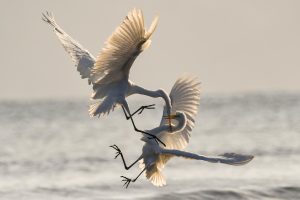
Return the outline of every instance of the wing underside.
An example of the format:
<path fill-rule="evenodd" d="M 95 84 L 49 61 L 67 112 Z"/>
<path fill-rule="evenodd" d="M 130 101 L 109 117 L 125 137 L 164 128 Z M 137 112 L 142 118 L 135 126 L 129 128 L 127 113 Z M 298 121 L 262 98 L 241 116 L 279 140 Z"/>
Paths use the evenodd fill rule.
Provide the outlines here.
<path fill-rule="evenodd" d="M 177 149 L 181 150 L 184 149 L 189 141 L 191 131 L 194 126 L 196 116 L 198 111 L 200 98 L 200 82 L 195 77 L 185 75 L 185 76 L 178 78 L 173 87 L 171 91 L 170 95 L 172 106 L 172 113 L 176 113 L 176 111 L 180 111 L 184 112 L 187 118 L 187 122 L 186 126 L 183 131 L 179 132 L 172 133 L 168 132 L 164 132 L 159 136 L 161 140 L 165 143 L 168 149 Z M 162 118 L 161 125 L 167 125 L 168 123 L 167 119 Z M 164 110 L 164 115 L 167 115 L 166 110 L 166 106 Z"/>
<path fill-rule="evenodd" d="M 70 55 L 72 60 L 77 68 L 77 70 L 80 74 L 82 79 L 83 79 L 87 78 L 90 84 L 91 82 L 90 76 L 91 74 L 91 70 L 95 62 L 95 58 L 74 39 L 65 32 L 56 22 L 52 14 L 48 12 L 44 13 L 46 14 L 43 13 L 43 17 L 42 19 L 51 26 L 53 27 L 54 31 L 61 43 L 64 48 L 68 53 Z"/>
<path fill-rule="evenodd" d="M 148 32 L 145 29 L 144 23 L 144 19 L 142 11 L 138 9 L 134 9 L 129 12 L 127 16 L 121 24 L 106 41 L 105 46 L 101 51 L 97 58 L 96 57 L 96 62 L 92 70 L 92 79 L 94 83 L 100 84 L 107 84 L 112 82 L 117 81 L 127 76 L 128 77 L 130 68 L 137 56 L 146 48 L 151 44 L 149 38 L 154 31 L 157 24 L 157 17 L 153 22 Z"/>

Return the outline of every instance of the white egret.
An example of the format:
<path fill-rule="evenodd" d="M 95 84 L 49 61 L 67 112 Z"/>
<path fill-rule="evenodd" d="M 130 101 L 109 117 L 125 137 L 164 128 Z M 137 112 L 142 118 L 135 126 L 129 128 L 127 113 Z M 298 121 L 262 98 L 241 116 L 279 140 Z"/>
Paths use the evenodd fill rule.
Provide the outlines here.
<path fill-rule="evenodd" d="M 133 63 L 138 55 L 143 51 L 150 46 L 151 41 L 150 38 L 156 28 L 158 21 L 158 17 L 155 17 L 149 29 L 146 31 L 144 24 L 144 20 L 142 11 L 138 9 L 133 9 L 111 35 L 105 43 L 105 47 L 101 50 L 100 54 L 96 58 L 65 32 L 56 22 L 51 13 L 43 14 L 43 20 L 49 24 L 54 28 L 54 31 L 65 49 L 70 55 L 82 78 L 87 78 L 89 83 L 92 83 L 93 87 L 93 92 L 91 96 L 92 102 L 89 109 L 89 114 L 92 116 L 99 116 L 107 114 L 114 110 L 115 106 L 120 105 L 125 108 L 125 115 L 127 120 L 131 119 L 135 130 L 149 135 L 148 133 L 137 129 L 131 117 L 132 116 L 127 102 L 125 98 L 133 94 L 141 94 L 155 98 L 160 97 L 164 99 L 167 109 L 168 115 L 170 115 L 171 105 L 170 98 L 162 88 L 155 91 L 148 90 L 137 85 L 129 80 L 129 72 Z M 143 106 L 138 110 L 141 112 L 145 109 L 150 109 L 154 107 L 150 106 Z M 150 138 L 158 140 L 155 136 L 151 135 Z"/>
<path fill-rule="evenodd" d="M 187 145 L 189 141 L 191 131 L 194 126 L 195 118 L 198 111 L 200 96 L 199 82 L 195 78 L 187 77 L 180 77 L 175 83 L 171 91 L 170 96 L 172 104 L 172 113 L 177 113 L 169 117 L 163 116 L 160 126 L 146 131 L 155 135 L 166 144 L 166 147 L 161 146 L 150 140 L 145 137 L 141 138 L 145 143 L 143 147 L 142 153 L 138 159 L 133 163 L 131 165 L 127 166 L 123 155 L 120 149 L 115 145 L 110 146 L 117 151 L 116 158 L 120 155 L 122 159 L 125 169 L 128 169 L 141 160 L 141 165 L 142 171 L 136 178 L 132 179 L 122 176 L 124 182 L 124 186 L 127 188 L 130 182 L 135 182 L 140 175 L 145 171 L 146 177 L 156 186 L 162 186 L 166 184 L 166 181 L 161 172 L 168 160 L 175 156 L 192 159 L 201 160 L 214 163 L 220 163 L 232 165 L 243 165 L 249 162 L 254 158 L 250 155 L 244 155 L 233 153 L 227 153 L 217 156 L 204 156 L 182 151 Z M 173 131 L 172 133 L 168 132 L 168 124 L 165 118 L 172 118 L 172 127 Z M 165 106 L 164 114 L 167 114 Z"/>

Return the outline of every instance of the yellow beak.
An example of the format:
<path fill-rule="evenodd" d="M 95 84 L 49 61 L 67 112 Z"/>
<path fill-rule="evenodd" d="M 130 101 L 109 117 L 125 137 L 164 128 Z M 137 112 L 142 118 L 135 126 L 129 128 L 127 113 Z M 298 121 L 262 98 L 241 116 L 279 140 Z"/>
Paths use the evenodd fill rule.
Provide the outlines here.
<path fill-rule="evenodd" d="M 170 132 L 173 132 L 172 127 L 171 120 L 176 118 L 178 116 L 176 115 L 168 115 L 166 116 L 162 116 L 166 119 L 168 119 L 169 126 L 170 130 Z"/>
<path fill-rule="evenodd" d="M 163 118 L 168 119 L 174 119 L 178 116 L 176 115 L 166 115 L 168 116 L 163 116 Z"/>

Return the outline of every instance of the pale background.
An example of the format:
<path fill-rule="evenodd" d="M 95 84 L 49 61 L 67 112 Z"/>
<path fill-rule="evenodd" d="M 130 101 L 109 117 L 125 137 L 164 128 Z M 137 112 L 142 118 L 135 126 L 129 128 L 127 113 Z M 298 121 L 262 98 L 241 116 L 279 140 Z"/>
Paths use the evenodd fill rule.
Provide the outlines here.
<path fill-rule="evenodd" d="M 85 81 L 81 80 L 73 64 L 49 26 L 41 20 L 41 13 L 47 10 L 53 12 L 57 21 L 66 32 L 76 39 L 87 49 L 96 56 L 107 38 L 121 22 L 131 8 L 137 7 L 142 9 L 148 26 L 156 13 L 160 16 L 159 25 L 153 37 L 152 46 L 137 58 L 132 69 L 130 78 L 140 85 L 150 89 L 163 88 L 169 91 L 176 78 L 182 73 L 187 72 L 200 76 L 206 94 L 212 93 L 233 94 L 240 92 L 267 91 L 279 91 L 296 92 L 300 90 L 299 68 L 300 60 L 300 1 L 251 0 L 247 1 L 234 0 L 226 1 L 202 1 L 198 0 L 182 1 L 175 0 L 163 1 L 91 1 L 58 0 L 52 1 L 30 0 L 24 1 L 0 0 L 0 99 L 71 98 L 87 98 L 92 91 Z"/>
<path fill-rule="evenodd" d="M 214 199 L 231 200 L 235 199 L 288 200 L 300 199 L 300 82 L 299 77 L 300 51 L 300 1 L 253 0 L 245 1 L 155 0 L 84 1 L 0 0 L 0 192 L 0 199 L 18 200 L 22 199 L 35 200 L 53 199 L 58 200 L 160 199 L 165 200 Z M 135 7 L 143 9 L 147 26 L 157 13 L 160 17 L 159 24 L 153 36 L 152 46 L 138 57 L 132 69 L 131 78 L 136 83 L 149 89 L 165 88 L 168 92 L 177 77 L 186 71 L 199 76 L 202 82 L 201 106 L 187 151 L 207 155 L 215 155 L 232 152 L 255 155 L 255 159 L 245 166 L 236 167 L 175 158 L 171 160 L 163 171 L 169 185 L 158 189 L 142 176 L 127 190 L 123 189 L 120 176 L 135 177 L 140 171 L 137 166 L 128 171 L 124 169 L 119 158 L 114 160 L 115 152 L 107 146 L 117 144 L 123 152 L 128 164 L 134 161 L 140 154 L 143 143 L 140 139 L 141 135 L 134 132 L 131 124 L 124 118 L 122 109 L 117 109 L 106 117 L 90 118 L 87 111 L 91 89 L 86 80 L 81 80 L 71 60 L 48 25 L 41 20 L 41 12 L 52 11 L 62 28 L 96 56 L 107 38 L 121 22 L 129 11 Z M 163 100 L 133 95 L 128 102 L 132 112 L 141 105 L 156 104 L 155 110 L 148 110 L 135 119 L 137 127 L 144 130 L 156 127 L 159 123 L 162 115 Z"/>

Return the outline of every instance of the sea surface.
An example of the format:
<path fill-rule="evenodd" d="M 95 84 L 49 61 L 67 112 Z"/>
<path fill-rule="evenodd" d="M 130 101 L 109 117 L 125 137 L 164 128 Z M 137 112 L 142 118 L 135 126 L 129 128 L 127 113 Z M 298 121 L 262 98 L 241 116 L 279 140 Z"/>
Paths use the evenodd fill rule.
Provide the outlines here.
<path fill-rule="evenodd" d="M 143 143 L 140 139 L 141 135 L 133 131 L 131 124 L 125 119 L 122 110 L 118 108 L 107 117 L 91 118 L 87 114 L 88 100 L 83 99 L 61 100 L 32 100 L 0 101 L 0 199 L 23 200 L 56 200 L 139 199 L 143 200 L 154 199 L 168 199 L 172 200 L 181 199 L 196 199 L 211 200 L 215 199 L 230 200 L 264 199 L 273 200 L 300 200 L 300 94 L 278 93 L 271 94 L 257 93 L 230 95 L 214 95 L 202 96 L 200 110 L 196 120 L 196 126 L 192 133 L 192 137 L 186 151 L 208 155 L 216 155 L 228 152 L 251 154 L 256 155 L 253 161 L 244 166 L 231 166 L 177 158 L 172 159 L 167 165 L 163 171 L 167 181 L 167 186 L 158 188 L 154 186 L 142 175 L 135 183 L 130 184 L 128 189 L 123 188 L 120 176 L 135 177 L 140 171 L 138 165 L 127 171 L 123 167 L 120 158 L 114 159 L 115 153 L 109 146 L 113 144 L 118 145 L 123 152 L 128 163 L 133 162 L 140 154 Z M 156 110 L 147 110 L 135 117 L 137 126 L 141 129 L 150 129 L 156 127 L 161 119 L 163 102 L 159 99 L 146 98 L 140 101 L 130 97 L 128 100 L 131 110 L 137 109 L 140 105 L 156 103 Z"/>

